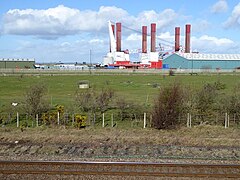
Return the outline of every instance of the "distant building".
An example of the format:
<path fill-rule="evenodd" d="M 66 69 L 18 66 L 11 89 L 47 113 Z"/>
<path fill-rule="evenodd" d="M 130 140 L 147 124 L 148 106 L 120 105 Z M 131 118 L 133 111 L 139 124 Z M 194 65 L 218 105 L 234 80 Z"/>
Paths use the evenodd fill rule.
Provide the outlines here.
<path fill-rule="evenodd" d="M 0 68 L 3 69 L 14 69 L 12 68 L 17 69 L 34 69 L 35 61 L 35 59 L 22 59 L 4 58 L 0 58 Z"/>
<path fill-rule="evenodd" d="M 230 70 L 240 68 L 240 54 L 210 54 L 190 53 L 174 53 L 165 58 L 163 61 L 164 66 L 169 68 L 184 69 L 198 69 L 219 70 L 217 69 Z"/>

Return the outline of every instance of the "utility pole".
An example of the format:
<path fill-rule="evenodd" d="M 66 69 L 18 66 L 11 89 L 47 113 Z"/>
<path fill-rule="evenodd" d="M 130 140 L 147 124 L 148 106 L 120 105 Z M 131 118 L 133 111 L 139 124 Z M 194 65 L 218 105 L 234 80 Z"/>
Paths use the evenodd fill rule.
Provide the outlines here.
<path fill-rule="evenodd" d="M 92 62 L 91 57 L 92 59 L 92 50 L 90 48 L 89 61 L 89 71 L 91 75 L 91 70 Z"/>
<path fill-rule="evenodd" d="M 191 71 L 191 75 L 193 75 L 193 54 L 191 52 L 191 67 L 192 65 L 191 69 L 192 73 Z"/>

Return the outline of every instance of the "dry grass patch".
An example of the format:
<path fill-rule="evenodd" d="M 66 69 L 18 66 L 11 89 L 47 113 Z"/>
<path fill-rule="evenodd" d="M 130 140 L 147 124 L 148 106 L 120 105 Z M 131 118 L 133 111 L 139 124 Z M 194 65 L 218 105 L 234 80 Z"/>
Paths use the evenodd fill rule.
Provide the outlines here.
<path fill-rule="evenodd" d="M 168 130 L 144 129 L 135 129 L 99 128 L 89 128 L 78 130 L 74 129 L 52 128 L 33 128 L 26 129 L 22 133 L 20 129 L 12 128 L 0 128 L 0 142 L 2 143 L 20 141 L 18 142 L 33 144 L 43 144 L 47 143 L 54 144 L 92 144 L 96 145 L 107 144 L 129 144 L 142 145 L 146 144 L 157 145 L 172 145 L 195 146 L 238 146 L 240 143 L 240 130 L 237 128 L 225 128 L 218 126 L 199 126 L 191 128 L 181 128 L 177 130 Z"/>

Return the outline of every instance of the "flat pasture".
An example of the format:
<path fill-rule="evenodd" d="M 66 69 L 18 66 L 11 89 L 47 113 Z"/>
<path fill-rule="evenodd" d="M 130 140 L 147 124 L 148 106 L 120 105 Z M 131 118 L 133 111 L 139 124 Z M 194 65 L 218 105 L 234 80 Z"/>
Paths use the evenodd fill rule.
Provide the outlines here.
<path fill-rule="evenodd" d="M 227 94 L 229 94 L 233 92 L 235 86 L 240 85 L 240 74 L 232 75 L 211 74 L 207 75 L 181 75 L 171 76 L 160 74 L 150 74 L 146 73 L 142 74 L 116 74 L 86 74 L 62 75 L 58 74 L 52 75 L 44 75 L 40 74 L 26 75 L 19 74 L 14 76 L 0 76 L 0 108 L 7 105 L 11 104 L 11 102 L 21 102 L 24 98 L 26 91 L 32 85 L 37 84 L 45 84 L 48 90 L 46 96 L 50 104 L 61 104 L 65 106 L 71 105 L 74 101 L 74 97 L 75 93 L 78 88 L 78 83 L 83 80 L 88 80 L 92 89 L 93 88 L 100 91 L 103 88 L 112 88 L 116 93 L 116 95 L 123 97 L 129 100 L 143 104 L 147 102 L 151 104 L 158 94 L 160 88 L 174 82 L 178 82 L 193 90 L 201 88 L 203 84 L 209 83 L 213 83 L 218 81 L 225 84 L 226 88 L 222 91 Z"/>

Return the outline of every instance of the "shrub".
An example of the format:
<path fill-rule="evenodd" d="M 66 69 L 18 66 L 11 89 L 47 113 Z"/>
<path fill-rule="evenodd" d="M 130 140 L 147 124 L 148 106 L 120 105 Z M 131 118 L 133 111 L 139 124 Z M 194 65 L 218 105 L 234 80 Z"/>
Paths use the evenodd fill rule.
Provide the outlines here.
<path fill-rule="evenodd" d="M 74 127 L 75 127 L 79 128 L 77 129 L 84 128 L 86 127 L 86 123 L 87 117 L 84 115 L 76 114 L 74 118 L 75 120 Z"/>
<path fill-rule="evenodd" d="M 116 104 L 115 106 L 118 113 L 118 117 L 120 120 L 133 119 L 137 119 L 137 117 L 143 116 L 144 111 L 145 112 L 147 112 L 148 109 L 144 108 L 144 106 L 140 104 L 135 103 L 127 100 L 123 97 L 120 97 L 116 99 Z"/>
<path fill-rule="evenodd" d="M 35 114 L 40 114 L 49 110 L 49 105 L 44 98 L 45 94 L 46 96 L 47 89 L 45 85 L 39 84 L 34 84 L 36 85 L 32 85 L 27 91 L 25 97 L 24 108 L 27 113 L 34 118 L 37 115 Z"/>
<path fill-rule="evenodd" d="M 221 109 L 221 103 L 221 99 L 219 91 L 225 88 L 223 83 L 217 82 L 216 82 L 212 84 L 207 83 L 196 93 L 195 98 L 195 105 L 196 113 L 201 117 L 200 119 L 202 124 L 205 121 L 211 121 L 216 114 L 217 113 L 217 109 Z"/>
<path fill-rule="evenodd" d="M 86 112 L 93 111 L 96 109 L 96 104 L 95 100 L 96 94 L 95 94 L 96 92 L 91 89 L 86 89 L 88 90 L 80 90 L 76 91 L 75 98 L 75 104 L 77 108 L 78 109 L 82 112 Z"/>
<path fill-rule="evenodd" d="M 184 107 L 184 96 L 183 89 L 180 85 L 179 83 L 174 83 L 167 87 L 161 88 L 157 99 L 154 103 L 153 109 L 152 124 L 154 128 L 161 129 L 167 129 L 176 128 L 179 124 L 178 118 L 182 111 Z"/>
<path fill-rule="evenodd" d="M 111 104 L 110 104 L 114 96 L 114 91 L 111 89 L 103 89 L 98 93 L 96 90 L 92 89 L 90 90 L 83 90 L 85 91 L 79 90 L 77 91 L 75 97 L 75 104 L 77 108 L 81 110 L 81 112 L 96 112 L 98 111 L 102 113 L 106 111 L 111 108 Z"/>
<path fill-rule="evenodd" d="M 169 71 L 169 76 L 174 76 L 175 73 L 174 72 L 171 68 Z"/>
<path fill-rule="evenodd" d="M 114 97 L 114 91 L 111 89 L 102 89 L 100 93 L 98 94 L 96 98 L 97 105 L 98 111 L 99 109 L 101 113 L 105 112 L 106 110 L 110 109 L 111 106 L 110 103 L 111 102 L 113 97 Z"/>
<path fill-rule="evenodd" d="M 43 121 L 45 125 L 57 125 L 57 112 L 55 111 L 48 111 L 47 113 L 43 113 L 41 117 L 41 118 Z"/>

